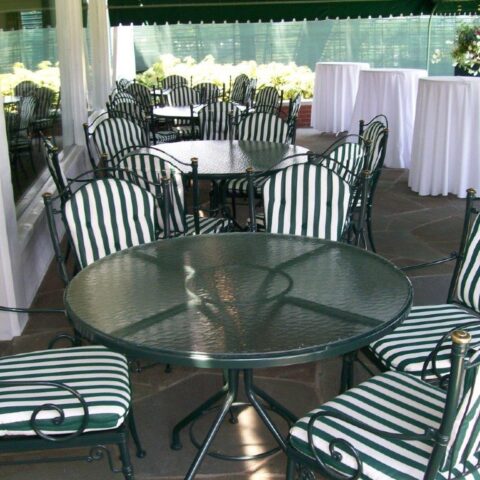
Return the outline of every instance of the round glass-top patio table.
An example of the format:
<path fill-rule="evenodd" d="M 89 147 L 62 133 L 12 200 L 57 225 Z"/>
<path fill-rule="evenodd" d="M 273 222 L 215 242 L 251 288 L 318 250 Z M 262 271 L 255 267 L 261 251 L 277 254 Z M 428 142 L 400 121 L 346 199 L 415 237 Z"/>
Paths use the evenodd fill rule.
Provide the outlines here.
<path fill-rule="evenodd" d="M 228 140 L 199 140 L 195 141 L 187 141 L 159 144 L 155 146 L 170 156 L 186 164 L 190 164 L 192 158 L 198 158 L 198 177 L 220 179 L 245 175 L 246 170 L 249 166 L 256 172 L 263 172 L 277 165 L 285 158 L 308 153 L 309 149 L 299 146 L 272 142 L 258 141 Z"/>
<path fill-rule="evenodd" d="M 185 478 L 193 478 L 223 419 L 235 402 L 238 391 L 239 373 L 243 370 L 247 398 L 269 429 L 281 448 L 285 448 L 285 440 L 257 398 L 261 398 L 292 422 L 296 418 L 267 394 L 254 385 L 252 368 L 283 366 L 313 361 L 342 354 L 364 346 L 393 329 L 408 314 L 412 299 L 412 285 L 402 272 L 382 257 L 348 245 L 312 238 L 262 233 L 231 233 L 227 234 L 175 238 L 128 249 L 103 258 L 81 271 L 66 288 L 65 301 L 68 314 L 78 332 L 88 339 L 136 357 L 146 357 L 167 363 L 229 370 L 226 387 L 177 424 L 173 431 L 172 448 L 180 448 L 179 432 L 224 396 L 219 413 Z"/>

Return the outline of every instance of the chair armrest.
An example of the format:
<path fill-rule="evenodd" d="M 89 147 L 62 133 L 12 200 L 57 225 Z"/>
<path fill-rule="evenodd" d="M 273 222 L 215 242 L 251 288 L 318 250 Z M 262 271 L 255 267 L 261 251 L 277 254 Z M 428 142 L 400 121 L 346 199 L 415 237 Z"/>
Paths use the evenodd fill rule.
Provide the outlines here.
<path fill-rule="evenodd" d="M 427 370 L 428 370 L 430 364 L 432 365 L 431 370 L 433 374 L 437 377 L 440 387 L 445 389 L 448 385 L 449 375 L 442 375 L 438 372 L 437 365 L 437 357 L 439 352 L 446 349 L 451 350 L 451 342 L 445 345 L 444 344 L 449 338 L 454 331 L 459 329 L 459 326 L 455 326 L 445 333 L 438 341 L 436 345 L 425 360 L 422 368 L 421 377 L 422 381 L 426 381 Z M 478 321 L 474 321 L 462 324 L 460 329 L 468 331 L 469 327 L 476 327 L 480 326 L 480 318 Z M 480 357 L 479 359 L 465 366 L 466 369 L 476 367 L 480 362 Z"/>
<path fill-rule="evenodd" d="M 356 465 L 354 473 L 350 476 L 341 473 L 336 469 L 328 465 L 320 458 L 314 445 L 314 440 L 313 429 L 315 421 L 320 417 L 334 417 L 346 422 L 351 425 L 385 438 L 408 440 L 425 440 L 434 438 L 436 431 L 430 428 L 421 434 L 406 434 L 386 432 L 372 427 L 351 417 L 340 412 L 322 410 L 313 415 L 310 420 L 307 427 L 308 441 L 311 452 L 317 463 L 320 469 L 330 477 L 336 480 L 356 480 L 362 477 L 363 469 L 363 464 L 359 452 L 347 440 L 340 438 L 336 438 L 331 441 L 329 445 L 329 451 L 332 459 L 338 462 L 342 462 L 342 455 L 338 449 L 342 449 L 355 459 Z"/>
<path fill-rule="evenodd" d="M 449 256 L 428 262 L 413 265 L 407 266 L 400 268 L 400 270 L 405 271 L 413 270 L 419 268 L 424 268 L 445 263 L 449 261 L 455 260 L 459 257 L 457 252 L 452 252 Z"/>
<path fill-rule="evenodd" d="M 41 411 L 52 410 L 58 413 L 57 417 L 51 419 L 51 423 L 57 426 L 61 425 L 65 420 L 65 413 L 62 407 L 51 403 L 46 403 L 35 408 L 32 413 L 30 420 L 30 425 L 33 431 L 40 437 L 46 440 L 58 443 L 66 441 L 79 436 L 83 433 L 88 423 L 89 417 L 89 413 L 87 403 L 80 393 L 74 389 L 60 382 L 42 381 L 9 381 L 2 380 L 0 383 L 0 388 L 5 388 L 13 386 L 45 386 L 52 387 L 69 392 L 74 397 L 77 399 L 83 411 L 80 426 L 72 434 L 54 436 L 43 433 L 37 423 L 37 416 Z"/>

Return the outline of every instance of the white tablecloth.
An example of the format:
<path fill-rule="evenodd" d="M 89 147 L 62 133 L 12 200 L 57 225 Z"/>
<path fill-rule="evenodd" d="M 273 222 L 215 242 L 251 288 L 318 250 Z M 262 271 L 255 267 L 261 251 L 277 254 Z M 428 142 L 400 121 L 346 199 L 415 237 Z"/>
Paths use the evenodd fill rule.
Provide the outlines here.
<path fill-rule="evenodd" d="M 311 123 L 312 127 L 322 132 L 339 132 L 348 130 L 358 87 L 358 79 L 360 70 L 369 68 L 369 63 L 327 62 L 320 62 L 316 64 L 315 75 L 314 90 L 312 106 Z"/>
<path fill-rule="evenodd" d="M 411 148 L 418 82 L 421 77 L 427 77 L 429 73 L 425 70 L 415 69 L 390 69 L 375 69 L 360 71 L 358 91 L 352 116 L 350 133 L 358 133 L 359 121 L 363 119 L 367 122 L 377 115 L 382 114 L 386 115 L 389 125 L 389 135 L 385 161 L 386 166 L 396 168 L 409 168 Z"/>
<path fill-rule="evenodd" d="M 462 198 L 466 196 L 466 189 L 472 187 L 480 191 L 480 79 L 465 77 L 434 77 L 420 80 L 417 102 L 417 108 L 412 149 L 412 163 L 409 178 L 409 186 L 421 195 L 435 195 L 453 193 Z"/>

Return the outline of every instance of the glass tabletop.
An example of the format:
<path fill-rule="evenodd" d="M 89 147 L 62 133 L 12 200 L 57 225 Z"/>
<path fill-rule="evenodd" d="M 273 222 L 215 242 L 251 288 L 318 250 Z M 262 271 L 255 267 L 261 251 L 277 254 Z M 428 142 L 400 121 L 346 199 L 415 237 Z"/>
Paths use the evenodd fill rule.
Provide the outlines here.
<path fill-rule="evenodd" d="M 300 146 L 261 141 L 213 140 L 199 140 L 159 144 L 155 147 L 189 166 L 192 157 L 198 158 L 198 172 L 200 176 L 228 177 L 244 175 L 248 167 L 252 167 L 255 172 L 263 172 L 278 164 L 285 158 L 308 153 L 309 149 Z"/>
<path fill-rule="evenodd" d="M 74 278 L 66 290 L 65 299 L 67 311 L 77 330 L 87 338 L 132 355 L 148 357 L 162 362 L 212 368 L 251 368 L 295 364 L 337 355 L 366 345 L 394 328 L 408 313 L 412 299 L 412 285 L 403 273 L 383 258 L 360 249 L 343 244 L 311 238 L 257 233 L 233 233 L 180 238 L 152 243 L 113 254 L 87 267 Z"/>

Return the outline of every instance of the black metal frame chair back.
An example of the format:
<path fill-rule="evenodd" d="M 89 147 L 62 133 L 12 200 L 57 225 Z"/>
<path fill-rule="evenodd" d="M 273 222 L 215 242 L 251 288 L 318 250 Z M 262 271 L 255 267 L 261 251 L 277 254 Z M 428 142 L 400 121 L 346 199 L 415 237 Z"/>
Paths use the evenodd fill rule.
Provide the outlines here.
<path fill-rule="evenodd" d="M 84 460 L 91 462 L 107 458 L 112 473 L 123 473 L 125 480 L 133 480 L 133 469 L 129 455 L 127 426 L 135 444 L 137 457 L 141 458 L 145 456 L 137 431 L 131 403 L 131 386 L 126 358 L 103 347 L 80 347 L 78 337 L 63 333 L 50 342 L 49 349 L 20 355 L 17 362 L 15 355 L 8 357 L 8 364 L 3 364 L 0 389 L 9 394 L 8 416 L 18 415 L 17 420 L 2 420 L 2 430 L 9 433 L 3 434 L 0 444 L 3 453 L 11 453 L 69 448 L 90 447 L 88 454 L 72 456 L 41 456 L 24 460 L 2 461 L 1 465 L 73 461 Z M 90 423 L 91 418 L 97 416 L 94 410 L 97 402 L 88 389 L 78 383 L 78 374 L 95 375 L 92 371 L 99 371 L 95 381 L 97 389 L 108 388 L 108 395 L 111 400 L 118 395 L 118 384 L 123 390 L 126 386 L 130 392 L 124 419 L 115 425 L 101 427 L 96 418 Z M 26 314 L 65 313 L 64 308 L 21 308 L 0 306 L 0 311 Z M 118 411 L 122 404 L 117 401 L 101 399 L 102 411 Z M 117 445 L 120 452 L 121 469 L 116 468 L 110 451 L 106 445 Z M 73 347 L 60 350 L 50 350 L 56 340 L 68 339 Z M 33 406 L 26 406 L 23 392 L 34 388 Z M 107 362 L 114 368 L 116 381 L 105 376 Z M 30 414 L 27 429 L 20 427 L 24 414 Z M 27 362 L 31 362 L 28 379 L 22 372 Z M 47 412 L 55 412 L 55 417 L 45 416 Z"/>
<path fill-rule="evenodd" d="M 351 212 L 356 198 L 368 196 L 368 184 L 371 176 L 369 171 L 358 172 L 349 170 L 348 166 L 343 166 L 340 173 L 329 157 L 309 153 L 287 157 L 269 171 L 259 175 L 267 179 L 263 184 L 265 227 L 268 232 L 311 236 L 333 240 L 351 242 L 348 233 L 353 221 Z M 361 234 L 363 230 L 363 217 L 359 216 L 354 229 Z M 355 244 L 359 246 L 361 235 L 356 235 Z M 275 199 L 275 193 L 280 193 L 281 199 Z M 298 217 L 298 205 L 301 205 L 300 217 Z M 250 193 L 253 185 L 247 185 Z M 252 184 L 252 174 L 249 181 Z M 333 198 L 337 200 L 334 205 Z M 249 206 L 251 201 L 249 195 Z"/>
<path fill-rule="evenodd" d="M 40 87 L 34 82 L 30 80 L 24 80 L 15 85 L 14 90 L 14 95 L 20 97 L 24 97 L 33 96 L 35 91 L 35 90 Z"/>
<path fill-rule="evenodd" d="M 235 105 L 229 102 L 215 102 L 204 105 L 198 112 L 199 140 L 227 140 L 231 138 L 231 132 L 233 123 L 232 118 L 238 110 Z"/>
<path fill-rule="evenodd" d="M 133 149 L 149 146 L 148 124 L 139 125 L 135 120 L 124 116 L 120 117 L 112 117 L 106 112 L 98 116 L 90 124 L 84 124 L 84 130 L 86 137 L 87 145 L 93 170 L 99 168 L 100 159 L 105 159 L 109 162 L 119 152 L 129 147 Z M 93 147 L 96 151 L 96 158 L 92 151 L 92 142 Z"/>
<path fill-rule="evenodd" d="M 222 94 L 220 88 L 220 87 L 213 83 L 209 82 L 205 82 L 198 84 L 193 87 L 198 92 L 199 96 L 199 103 L 203 105 L 203 104 L 207 104 L 214 103 L 219 101 L 223 98 L 225 87 L 223 84 Z"/>
<path fill-rule="evenodd" d="M 116 87 L 119 92 L 126 91 L 128 87 L 131 83 L 131 81 L 127 79 L 123 78 L 116 81 Z"/>
<path fill-rule="evenodd" d="M 114 176 L 127 179 L 136 183 L 141 187 L 151 192 L 157 198 L 157 222 L 161 236 L 167 238 L 183 234 L 187 231 L 186 218 L 186 209 L 184 195 L 183 180 L 185 175 L 192 177 L 193 210 L 195 233 L 199 234 L 200 230 L 199 213 L 199 195 L 198 162 L 197 158 L 192 158 L 191 164 L 187 164 L 178 160 L 156 147 L 151 147 L 128 152 L 124 156 L 120 155 L 114 166 L 117 170 Z M 131 179 L 128 175 L 133 172 L 137 178 Z"/>
<path fill-rule="evenodd" d="M 158 87 L 164 90 L 165 89 L 172 89 L 178 86 L 187 86 L 189 82 L 187 78 L 184 77 L 179 75 L 174 74 L 165 77 L 161 80 L 157 78 L 157 83 Z"/>
<path fill-rule="evenodd" d="M 58 154 L 58 149 L 52 137 L 47 137 L 40 131 L 39 133 L 44 152 L 45 162 L 56 187 L 57 192 L 62 194 L 62 201 L 64 201 L 70 196 L 71 192 L 68 183 L 68 181 L 60 165 Z"/>
<path fill-rule="evenodd" d="M 235 79 L 232 85 L 231 77 L 230 80 L 229 101 L 243 105 L 245 105 L 246 96 L 248 84 L 250 80 L 248 76 L 244 74 L 239 74 Z"/>
<path fill-rule="evenodd" d="M 290 99 L 287 117 L 287 122 L 289 126 L 289 138 L 291 143 L 295 144 L 296 139 L 296 135 L 297 121 L 299 113 L 301 107 L 302 97 L 300 92 L 294 96 Z"/>
<path fill-rule="evenodd" d="M 48 193 L 43 194 L 49 229 L 60 274 L 65 284 L 69 284 L 69 277 L 60 245 L 59 233 L 55 216 L 60 216 L 72 249 L 75 253 L 76 265 L 80 269 L 105 256 L 123 249 L 155 240 L 157 232 L 155 198 L 150 192 L 129 181 L 108 176 L 98 179 L 88 177 L 98 173 L 98 169 L 83 174 L 69 182 L 69 189 L 76 182 L 82 182 L 83 186 L 77 190 L 64 202 L 60 201 L 60 208 L 54 206 L 55 200 L 61 200 L 62 196 L 54 197 Z M 128 171 L 130 179 L 137 174 Z M 112 169 L 104 169 L 111 173 Z"/>
<path fill-rule="evenodd" d="M 424 445 L 432 447 L 426 464 L 413 462 L 417 476 L 421 472 L 423 480 L 435 480 L 441 472 L 441 478 L 468 478 L 463 475 L 473 474 L 472 479 L 479 473 L 478 456 L 478 426 L 480 415 L 480 407 L 477 396 L 480 385 L 479 365 L 480 361 L 478 352 L 469 361 L 466 357 L 472 337 L 469 332 L 456 330 L 445 335 L 433 350 L 432 355 L 436 355 L 447 338 L 452 337 L 451 364 L 448 386 L 442 407 L 440 420 L 435 422 L 438 426 L 412 430 L 398 428 L 383 430 L 339 410 L 335 401 L 331 401 L 328 409 L 321 409 L 311 413 L 306 430 L 308 455 L 294 446 L 290 436 L 287 451 L 288 458 L 287 480 L 293 480 L 298 466 L 306 468 L 306 473 L 310 470 L 317 471 L 328 478 L 349 480 L 364 478 L 365 467 L 382 468 L 375 463 L 386 463 L 371 452 L 381 453 L 385 458 L 389 458 L 388 444 L 395 444 L 402 441 L 409 442 L 421 442 L 419 448 Z M 315 437 L 322 434 L 322 423 L 329 419 L 342 422 L 345 438 L 335 438 L 321 450 L 315 445 Z M 351 442 L 355 435 L 350 433 L 349 425 L 356 431 L 362 431 L 365 438 L 369 433 L 378 440 L 370 441 L 370 459 L 362 454 L 362 436 L 355 445 Z M 348 457 L 353 458 L 352 464 L 347 467 L 343 460 Z M 425 416 L 426 412 L 419 410 L 420 414 L 415 413 L 415 418 Z M 430 416 L 422 423 L 431 425 Z M 383 440 L 387 448 L 377 443 Z M 396 459 L 396 463 L 400 463 L 402 459 Z M 348 453 L 343 456 L 340 451 Z"/>
<path fill-rule="evenodd" d="M 279 115 L 280 113 L 283 101 L 283 90 L 279 92 L 275 87 L 271 86 L 263 86 L 256 91 L 255 100 L 254 107 L 255 105 L 255 111 L 259 112 L 263 112 L 272 113 Z"/>
<path fill-rule="evenodd" d="M 235 138 L 241 140 L 264 141 L 279 143 L 288 143 L 288 135 L 289 131 L 288 124 L 282 118 L 275 114 L 264 112 L 251 111 L 240 116 L 238 123 L 236 127 Z"/>
<path fill-rule="evenodd" d="M 151 110 L 153 106 L 153 98 L 150 92 L 150 88 L 140 83 L 135 80 L 134 82 L 129 85 L 126 91 L 132 95 L 145 111 Z"/>
<path fill-rule="evenodd" d="M 359 127 L 359 135 L 370 142 L 369 155 L 367 162 L 367 167 L 372 173 L 372 179 L 369 194 L 367 201 L 366 216 L 365 224 L 366 223 L 368 239 L 372 250 L 376 253 L 376 248 L 373 237 L 372 224 L 372 215 L 374 195 L 382 170 L 385 158 L 388 141 L 388 121 L 385 115 L 378 115 L 367 123 L 361 120 Z"/>

